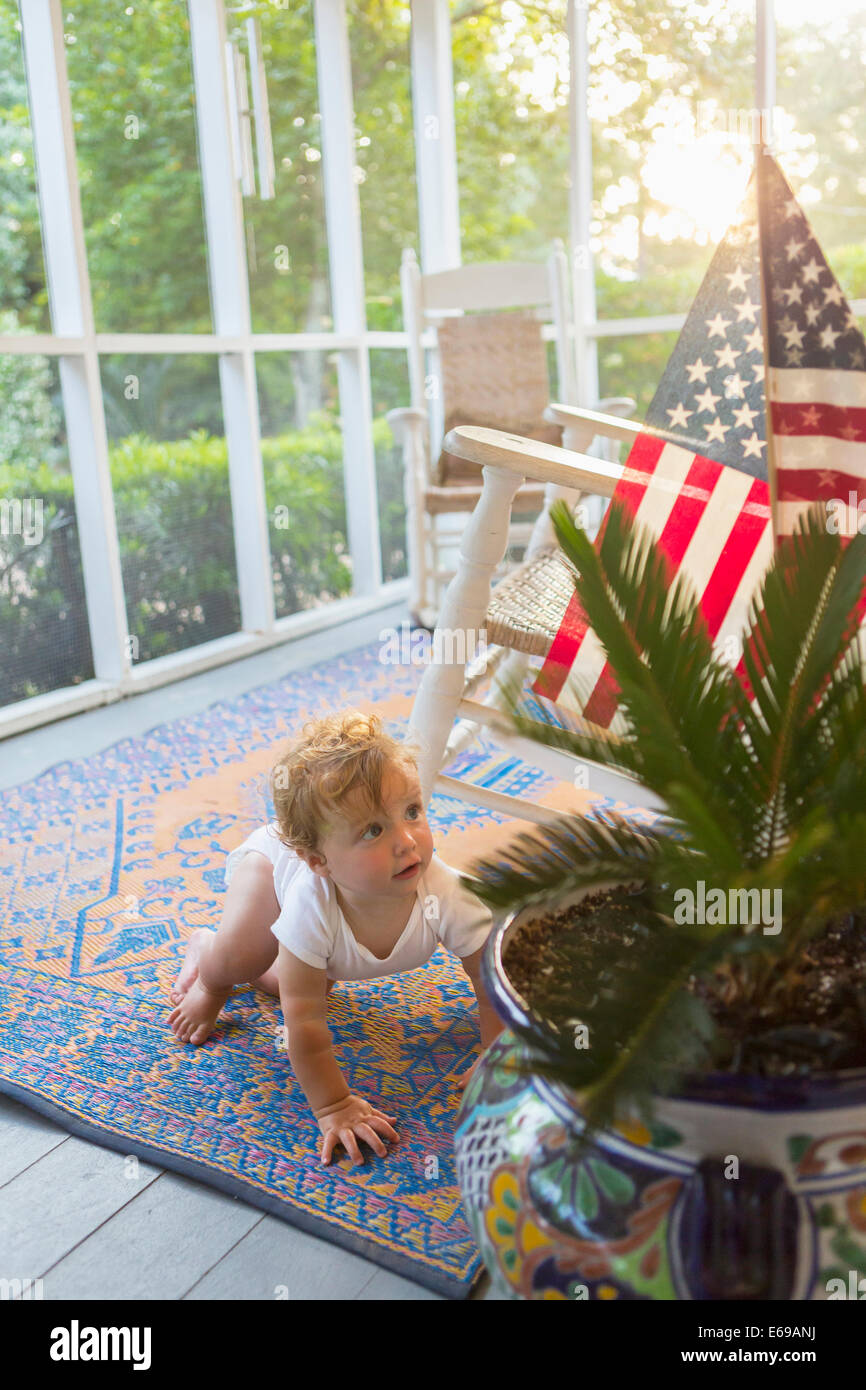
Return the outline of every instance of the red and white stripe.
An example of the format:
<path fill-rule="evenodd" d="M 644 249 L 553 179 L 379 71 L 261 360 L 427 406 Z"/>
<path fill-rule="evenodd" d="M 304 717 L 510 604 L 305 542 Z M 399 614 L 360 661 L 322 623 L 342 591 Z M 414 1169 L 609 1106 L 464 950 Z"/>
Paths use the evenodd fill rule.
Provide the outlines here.
<path fill-rule="evenodd" d="M 674 568 L 688 575 L 700 596 L 701 607 L 717 651 L 742 669 L 738 654 L 750 600 L 772 556 L 772 533 L 768 485 L 735 468 L 727 467 L 657 437 L 641 434 L 633 445 L 613 497 L 622 499 L 638 524 L 651 528 Z M 595 724 L 616 731 L 622 721 L 616 717 L 617 688 L 600 643 L 588 625 L 574 593 L 543 666 L 532 687 L 534 692 Z M 572 680 L 590 696 L 583 705 Z M 725 640 L 734 637 L 736 642 L 729 651 Z M 596 544 L 601 543 L 604 521 Z"/>
<path fill-rule="evenodd" d="M 860 516 L 866 515 L 866 373 L 833 369 L 770 368 L 768 380 L 768 399 L 770 404 L 777 483 L 779 536 L 792 535 L 798 516 L 812 503 L 837 499 L 840 505 L 839 522 L 841 531 L 849 520 L 840 510 L 851 508 L 852 529 L 843 534 L 853 534 L 857 529 L 858 502 L 865 502 Z"/>

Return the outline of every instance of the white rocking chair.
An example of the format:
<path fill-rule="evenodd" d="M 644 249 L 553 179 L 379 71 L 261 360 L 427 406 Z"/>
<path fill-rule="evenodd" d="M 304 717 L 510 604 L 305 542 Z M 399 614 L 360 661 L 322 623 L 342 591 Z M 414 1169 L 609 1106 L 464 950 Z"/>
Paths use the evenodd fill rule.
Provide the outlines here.
<path fill-rule="evenodd" d="M 524 478 L 533 478 L 563 497 L 578 499 L 581 494 L 611 498 L 624 467 L 619 463 L 589 456 L 586 451 L 597 434 L 630 445 L 642 427 L 634 422 L 565 405 L 552 405 L 549 412 L 568 420 L 569 438 L 580 440 L 580 453 L 498 431 L 475 427 L 458 427 L 446 437 L 449 451 L 483 465 L 483 492 L 463 535 L 458 569 L 445 594 L 433 639 L 432 660 L 425 670 L 411 713 L 410 731 L 422 749 L 418 768 L 426 806 L 434 790 L 510 817 L 544 824 L 563 814 L 536 802 L 480 787 L 441 772 L 486 727 L 510 752 L 574 785 L 576 768 L 585 766 L 592 790 L 653 810 L 663 810 L 661 802 L 626 775 L 582 760 L 514 733 L 505 715 L 504 687 L 522 680 L 532 655 L 546 657 L 575 586 L 560 552 L 546 508 L 538 520 L 525 562 L 493 588 L 490 581 L 505 550 L 511 503 Z M 471 663 L 466 658 L 482 631 L 487 637 L 487 648 Z M 491 687 L 483 703 L 470 698 L 492 673 Z M 570 716 L 567 722 L 578 728 L 581 723 Z M 583 728 L 601 731 L 584 721 Z"/>
<path fill-rule="evenodd" d="M 456 571 L 447 561 L 482 493 L 481 470 L 442 449 L 447 423 L 490 423 L 580 449 L 571 417 L 557 406 L 546 410 L 550 397 L 540 320 L 553 319 L 560 398 L 567 405 L 577 405 L 574 343 L 568 310 L 567 260 L 561 242 L 556 242 L 546 264 L 504 263 L 463 266 L 422 276 L 412 251 L 404 252 L 401 273 L 404 321 L 409 339 L 410 406 L 389 411 L 386 417 L 403 452 L 410 590 L 409 611 L 415 624 L 433 629 L 447 583 Z M 551 490 L 529 476 L 526 485 L 516 484 L 512 510 L 536 518 L 551 505 Z M 505 559 L 508 549 L 536 538 L 532 521 L 514 522 L 509 508 L 502 550 L 491 577 L 500 578 L 516 563 Z M 634 408 L 631 399 L 617 398 L 599 402 L 599 408 L 612 414 Z M 500 311 L 521 308 L 524 314 L 475 314 L 477 310 Z M 431 350 L 430 371 L 425 369 L 425 348 Z M 441 523 L 459 520 L 459 526 L 445 530 Z"/>

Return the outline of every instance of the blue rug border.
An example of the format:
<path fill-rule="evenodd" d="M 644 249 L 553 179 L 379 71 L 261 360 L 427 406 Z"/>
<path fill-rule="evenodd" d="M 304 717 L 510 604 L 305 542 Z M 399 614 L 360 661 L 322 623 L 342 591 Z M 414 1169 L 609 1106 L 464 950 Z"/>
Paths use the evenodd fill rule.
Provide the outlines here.
<path fill-rule="evenodd" d="M 453 1301 L 466 1301 L 481 1281 L 485 1271 L 480 1254 L 476 1256 L 476 1268 L 466 1281 L 439 1274 L 372 1241 L 346 1231 L 264 1192 L 242 1179 L 208 1168 L 209 1179 L 205 1182 L 201 1176 L 201 1163 L 121 1136 L 104 1127 L 81 1119 L 73 1113 L 0 1075 L 0 1093 L 54 1122 L 71 1135 L 177 1173 L 280 1219 L 336 1248 L 346 1250 Z"/>

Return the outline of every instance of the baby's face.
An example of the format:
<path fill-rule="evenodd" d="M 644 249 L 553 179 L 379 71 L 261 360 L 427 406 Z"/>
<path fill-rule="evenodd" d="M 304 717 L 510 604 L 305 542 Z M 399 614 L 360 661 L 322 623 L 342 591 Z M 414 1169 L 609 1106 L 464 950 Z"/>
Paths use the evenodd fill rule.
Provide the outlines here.
<path fill-rule="evenodd" d="M 414 771 L 394 767 L 383 776 L 380 807 L 374 812 L 367 810 L 359 799 L 350 797 L 343 803 L 342 814 L 322 842 L 320 856 L 312 856 L 308 863 L 318 872 L 327 871 L 338 887 L 361 896 L 397 899 L 415 894 L 421 876 L 429 866 L 434 851 L 432 836 L 424 811 L 420 784 Z"/>

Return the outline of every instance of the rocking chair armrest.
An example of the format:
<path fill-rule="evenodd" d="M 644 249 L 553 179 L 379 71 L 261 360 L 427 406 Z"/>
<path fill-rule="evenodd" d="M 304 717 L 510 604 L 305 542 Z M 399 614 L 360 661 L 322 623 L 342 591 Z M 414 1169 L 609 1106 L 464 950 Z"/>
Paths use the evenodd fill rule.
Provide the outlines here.
<path fill-rule="evenodd" d="M 445 437 L 444 446 L 449 453 L 483 466 L 488 465 L 540 482 L 551 483 L 573 490 L 611 497 L 623 472 L 623 465 L 493 429 L 470 426 L 461 426 L 450 431 Z"/>
<path fill-rule="evenodd" d="M 621 419 L 617 416 L 559 403 L 551 403 L 544 412 L 544 419 L 565 429 L 574 428 L 585 430 L 592 427 L 592 437 L 599 435 L 612 439 L 632 443 L 644 427 L 634 421 Z M 634 401 L 629 398 L 616 398 L 616 405 L 621 401 L 626 410 L 634 409 Z M 613 398 L 609 403 L 612 408 L 615 403 Z"/>

